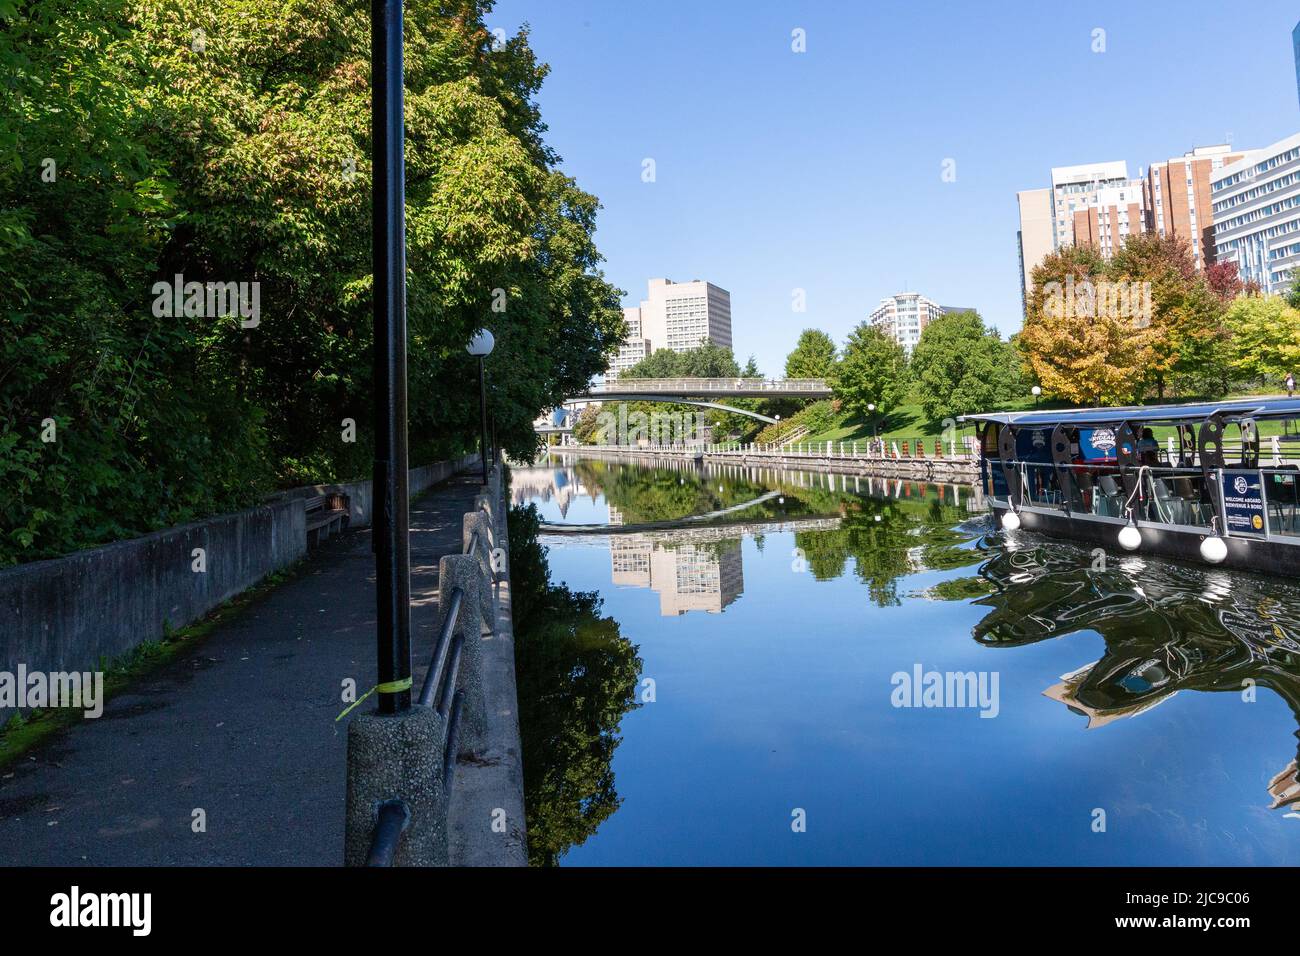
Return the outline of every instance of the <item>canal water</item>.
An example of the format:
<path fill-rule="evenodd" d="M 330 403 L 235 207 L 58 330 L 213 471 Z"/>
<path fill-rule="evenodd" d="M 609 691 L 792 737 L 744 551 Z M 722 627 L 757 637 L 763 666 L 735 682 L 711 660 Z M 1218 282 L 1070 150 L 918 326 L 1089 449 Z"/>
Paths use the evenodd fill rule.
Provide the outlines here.
<path fill-rule="evenodd" d="M 518 663 L 533 862 L 570 865 L 763 864 L 1293 865 L 1300 862 L 1300 801 L 1295 779 L 1300 706 L 1300 591 L 1293 582 L 1090 549 L 1019 532 L 995 535 L 974 488 L 666 461 L 655 467 L 554 455 L 537 467 L 513 469 L 514 504 L 534 507 L 551 587 L 521 623 Z"/>

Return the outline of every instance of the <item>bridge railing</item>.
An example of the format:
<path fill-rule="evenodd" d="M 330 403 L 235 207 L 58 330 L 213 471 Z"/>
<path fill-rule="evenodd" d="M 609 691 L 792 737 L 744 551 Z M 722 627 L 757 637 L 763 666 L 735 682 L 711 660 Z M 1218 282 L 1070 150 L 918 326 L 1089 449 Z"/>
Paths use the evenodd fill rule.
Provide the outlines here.
<path fill-rule="evenodd" d="M 703 378 L 635 379 L 622 377 L 613 381 L 591 387 L 589 394 L 593 396 L 601 394 L 640 392 L 664 392 L 681 393 L 687 391 L 705 394 L 715 391 L 728 392 L 737 390 L 768 391 L 779 394 L 808 392 L 813 393 L 830 391 L 827 381 L 814 379 L 775 379 L 738 377 L 730 378 Z"/>

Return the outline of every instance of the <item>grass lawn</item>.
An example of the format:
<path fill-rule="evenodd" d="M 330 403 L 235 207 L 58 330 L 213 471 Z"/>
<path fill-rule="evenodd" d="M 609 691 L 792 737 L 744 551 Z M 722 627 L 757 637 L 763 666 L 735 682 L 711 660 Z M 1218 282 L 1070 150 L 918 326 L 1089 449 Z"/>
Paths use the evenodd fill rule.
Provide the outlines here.
<path fill-rule="evenodd" d="M 929 420 L 919 404 L 905 404 L 899 406 L 878 423 L 879 430 L 877 434 L 888 442 L 927 440 L 927 445 L 944 434 L 943 420 Z M 834 426 L 815 435 L 808 436 L 804 441 L 812 442 L 867 441 L 873 436 L 872 424 L 843 413 Z M 961 446 L 963 436 L 976 434 L 973 425 L 959 425 L 957 432 L 957 442 Z M 1008 405 L 1006 410 L 1025 410 L 1034 406 L 1033 398 Z M 1047 402 L 1041 402 L 1041 408 L 1060 407 Z"/>

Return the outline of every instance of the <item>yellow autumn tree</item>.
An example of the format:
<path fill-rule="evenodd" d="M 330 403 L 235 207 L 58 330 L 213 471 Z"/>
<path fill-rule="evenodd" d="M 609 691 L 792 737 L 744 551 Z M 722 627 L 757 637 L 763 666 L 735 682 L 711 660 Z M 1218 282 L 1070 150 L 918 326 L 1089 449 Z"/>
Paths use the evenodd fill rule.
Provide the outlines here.
<path fill-rule="evenodd" d="M 1156 332 L 1142 316 L 1143 302 L 1125 297 L 1131 293 L 1110 283 L 1102 257 L 1091 247 L 1075 246 L 1051 252 L 1033 272 L 1033 290 L 1018 345 L 1034 377 L 1048 393 L 1078 404 L 1112 405 L 1129 403 L 1140 397 L 1153 359 Z"/>

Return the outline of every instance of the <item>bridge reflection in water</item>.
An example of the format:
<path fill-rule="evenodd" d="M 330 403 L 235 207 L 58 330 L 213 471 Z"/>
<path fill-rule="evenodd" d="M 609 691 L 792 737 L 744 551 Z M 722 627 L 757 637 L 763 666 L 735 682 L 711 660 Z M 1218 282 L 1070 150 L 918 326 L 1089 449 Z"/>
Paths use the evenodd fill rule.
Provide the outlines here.
<path fill-rule="evenodd" d="M 689 494 L 673 496 L 681 515 L 662 518 L 663 510 L 646 511 L 645 489 L 638 484 L 639 496 L 629 498 L 619 493 L 619 477 L 628 470 L 641 475 L 645 468 L 585 460 L 580 466 L 572 455 L 563 455 L 555 467 L 517 468 L 511 473 L 514 504 L 537 503 L 551 506 L 566 520 L 576 500 L 606 498 L 606 512 L 593 514 L 600 522 L 542 521 L 541 530 L 547 534 L 595 535 L 610 551 L 612 585 L 650 589 L 659 594 L 661 616 L 679 616 L 690 611 L 721 612 L 744 593 L 742 540 L 749 537 L 792 532 L 817 558 L 824 559 L 834 540 L 821 533 L 846 530 L 846 516 L 855 514 L 862 524 L 861 499 L 870 498 L 926 502 L 971 510 L 982 509 L 982 500 L 975 490 L 949 485 L 733 465 L 703 465 L 666 457 L 657 470 L 679 472 L 677 488 L 686 488 L 686 474 L 710 496 L 716 493 L 718 507 L 694 514 L 686 510 L 708 499 Z M 925 569 L 922 550 L 912 550 L 906 569 L 913 572 Z M 883 528 L 870 528 L 873 546 Z M 631 517 L 616 503 L 627 501 Z M 839 565 L 849 556 L 844 548 Z"/>

